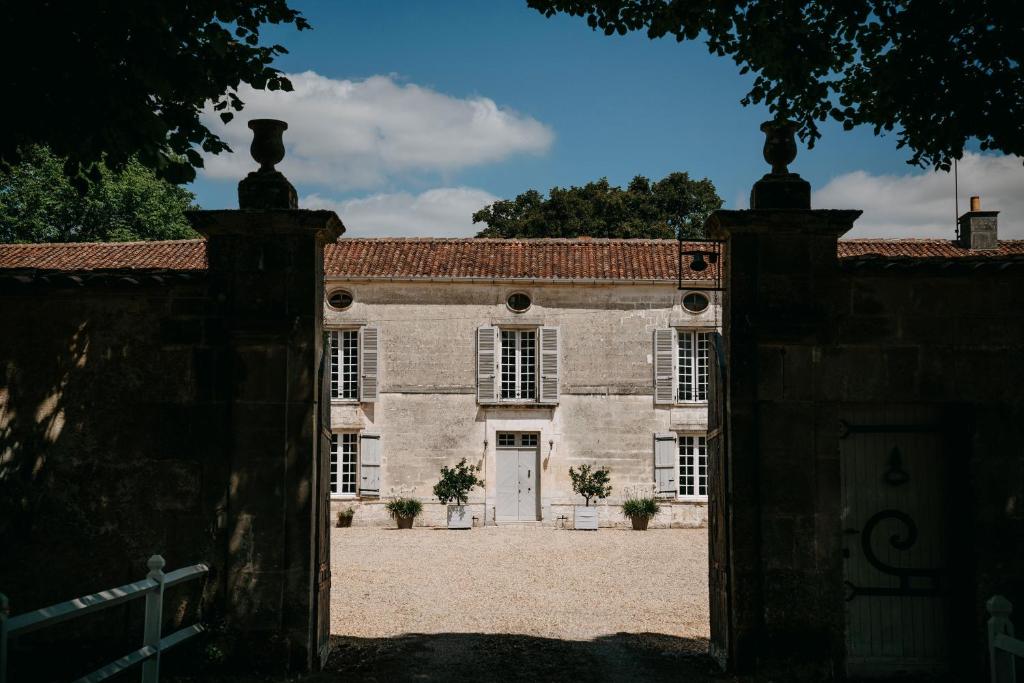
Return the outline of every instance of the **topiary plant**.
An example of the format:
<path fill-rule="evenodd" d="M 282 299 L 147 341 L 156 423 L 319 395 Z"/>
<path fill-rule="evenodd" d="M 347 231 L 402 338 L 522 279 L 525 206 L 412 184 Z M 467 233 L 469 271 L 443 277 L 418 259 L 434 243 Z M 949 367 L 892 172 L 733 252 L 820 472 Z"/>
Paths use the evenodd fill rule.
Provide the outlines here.
<path fill-rule="evenodd" d="M 624 515 L 630 518 L 634 518 L 649 519 L 653 517 L 662 509 L 656 499 L 649 497 L 643 498 L 630 498 L 624 501 L 622 505 L 622 510 Z"/>
<path fill-rule="evenodd" d="M 585 464 L 580 466 L 578 472 L 571 466 L 569 472 L 574 492 L 584 497 L 586 506 L 588 506 L 591 498 L 603 499 L 609 496 L 612 490 L 610 483 L 610 472 L 606 466 L 592 471 L 591 465 Z"/>
<path fill-rule="evenodd" d="M 433 488 L 433 492 L 443 505 L 453 501 L 458 505 L 465 505 L 468 500 L 468 496 L 471 490 L 477 486 L 483 487 L 484 481 L 476 476 L 476 472 L 480 469 L 476 466 L 468 465 L 464 457 L 453 469 L 443 465 L 441 469 L 441 479 Z"/>

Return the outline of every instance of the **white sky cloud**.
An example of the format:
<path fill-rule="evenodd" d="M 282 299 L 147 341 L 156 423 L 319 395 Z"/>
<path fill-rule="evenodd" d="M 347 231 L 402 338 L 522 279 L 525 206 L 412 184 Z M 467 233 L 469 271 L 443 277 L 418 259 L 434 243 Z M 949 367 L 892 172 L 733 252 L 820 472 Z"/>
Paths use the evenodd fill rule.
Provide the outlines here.
<path fill-rule="evenodd" d="M 951 173 L 929 171 L 903 175 L 873 175 L 863 171 L 856 171 L 838 176 L 813 194 L 812 203 L 813 208 L 863 209 L 864 213 L 845 237 L 942 237 L 952 239 L 954 234 L 954 181 Z M 999 235 L 1001 239 L 1023 239 L 1024 233 L 1024 158 L 967 153 L 959 163 L 959 179 L 960 213 L 968 211 L 970 195 L 980 195 L 983 209 L 999 211 Z"/>
<path fill-rule="evenodd" d="M 423 172 L 450 172 L 472 166 L 497 162 L 519 153 L 538 154 L 548 151 L 555 137 L 551 129 L 536 119 L 499 106 L 490 97 L 457 98 L 414 84 L 400 83 L 390 76 L 374 76 L 361 81 L 334 80 L 311 71 L 289 75 L 295 90 L 291 93 L 255 90 L 245 85 L 238 92 L 246 107 L 227 126 L 210 110 L 204 116 L 205 123 L 232 146 L 236 153 L 206 157 L 206 176 L 237 180 L 256 167 L 247 151 L 252 137 L 246 121 L 255 118 L 277 118 L 290 124 L 284 135 L 287 157 L 278 167 L 296 186 L 311 185 L 339 190 L 379 188 L 396 175 Z"/>
<path fill-rule="evenodd" d="M 346 227 L 345 237 L 424 236 L 461 237 L 472 236 L 487 225 L 481 224 L 473 225 L 471 217 L 474 212 L 495 201 L 497 197 L 479 189 L 467 187 L 448 187 L 428 190 L 420 194 L 402 193 L 375 194 L 370 196 L 338 201 L 315 194 L 300 198 L 300 207 L 312 209 L 332 209 L 340 216 Z"/>

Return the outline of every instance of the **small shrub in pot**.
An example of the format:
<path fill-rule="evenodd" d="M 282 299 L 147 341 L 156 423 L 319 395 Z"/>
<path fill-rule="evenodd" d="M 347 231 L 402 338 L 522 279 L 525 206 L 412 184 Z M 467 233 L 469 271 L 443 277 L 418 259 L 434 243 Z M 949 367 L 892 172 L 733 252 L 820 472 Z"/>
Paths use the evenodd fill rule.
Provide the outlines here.
<path fill-rule="evenodd" d="M 351 506 L 338 511 L 337 516 L 337 527 L 349 527 L 351 526 L 355 511 Z"/>
<path fill-rule="evenodd" d="M 631 497 L 623 502 L 622 506 L 623 514 L 630 519 L 634 530 L 646 530 L 650 519 L 652 518 L 660 511 L 661 507 L 655 498 L 651 497 Z"/>
<path fill-rule="evenodd" d="M 468 465 L 464 457 L 455 467 L 451 468 L 444 465 L 441 469 L 441 477 L 439 481 L 433 488 L 433 492 L 442 504 L 448 505 L 447 513 L 448 529 L 467 529 L 472 527 L 472 519 L 465 508 L 469 494 L 474 487 L 483 487 L 484 481 L 476 476 L 479 468 L 473 465 Z"/>
<path fill-rule="evenodd" d="M 606 466 L 594 470 L 589 464 L 583 464 L 578 469 L 570 467 L 569 472 L 573 490 L 577 494 L 585 498 L 585 506 L 575 506 L 574 523 L 574 528 L 579 529 L 596 530 L 598 526 L 596 506 L 592 509 L 589 505 L 591 498 L 603 499 L 609 496 L 612 490 L 610 483 L 610 471 Z"/>
<path fill-rule="evenodd" d="M 422 513 L 422 504 L 418 499 L 398 497 L 388 501 L 385 506 L 389 514 L 396 522 L 398 529 L 411 529 L 415 517 Z"/>

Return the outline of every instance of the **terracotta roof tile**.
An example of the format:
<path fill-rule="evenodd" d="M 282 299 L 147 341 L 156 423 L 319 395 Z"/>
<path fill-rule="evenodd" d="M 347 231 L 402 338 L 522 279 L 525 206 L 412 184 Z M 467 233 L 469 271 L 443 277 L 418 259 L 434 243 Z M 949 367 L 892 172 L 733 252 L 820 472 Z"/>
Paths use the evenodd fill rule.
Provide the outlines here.
<path fill-rule="evenodd" d="M 129 270 L 175 270 L 190 271 L 205 270 L 207 266 L 205 240 L 188 240 L 149 242 L 118 242 L 104 243 L 98 242 L 31 244 L 0 244 L 0 269 L 32 269 L 58 271 Z"/>
<path fill-rule="evenodd" d="M 959 246 L 955 241 L 940 239 L 852 239 L 838 241 L 838 255 L 840 259 L 874 258 L 891 259 L 994 259 L 1024 256 L 1024 240 L 1000 240 L 996 249 L 988 250 L 972 250 Z"/>
<path fill-rule="evenodd" d="M 446 278 L 671 281 L 676 280 L 677 244 L 674 240 L 551 239 L 510 240 L 465 238 L 390 238 L 342 239 L 326 248 L 325 273 L 329 276 L 356 278 Z M 202 239 L 158 242 L 47 244 L 0 244 L 0 269 L 63 271 L 144 270 L 202 271 L 207 268 L 205 243 Z M 1024 258 L 1024 240 L 1003 240 L 995 250 L 966 250 L 950 240 L 926 239 L 858 239 L 839 241 L 838 255 L 843 261 L 882 260 L 983 260 Z M 684 276 L 688 279 L 714 280 L 717 269 L 714 265 L 701 272 L 691 271 L 687 256 Z M 687 243 L 687 249 L 708 248 L 707 244 Z"/>
<path fill-rule="evenodd" d="M 354 278 L 468 278 L 586 280 L 603 279 L 645 281 L 674 281 L 677 276 L 677 242 L 673 240 L 555 239 L 528 239 L 520 240 L 461 238 L 404 238 L 344 239 L 328 246 L 325 256 L 325 273 L 330 276 Z M 685 257 L 684 274 L 687 279 L 714 279 L 716 270 L 714 265 L 700 272 L 689 269 L 691 258 Z M 711 249 L 708 244 L 686 243 L 688 249 Z"/>

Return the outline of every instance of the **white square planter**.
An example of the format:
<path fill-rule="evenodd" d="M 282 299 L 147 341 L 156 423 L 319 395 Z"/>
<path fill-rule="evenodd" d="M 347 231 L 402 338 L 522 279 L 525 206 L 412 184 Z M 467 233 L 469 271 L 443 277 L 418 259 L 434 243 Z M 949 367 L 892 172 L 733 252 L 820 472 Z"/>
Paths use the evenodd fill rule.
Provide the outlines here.
<path fill-rule="evenodd" d="M 598 515 L 596 506 L 575 506 L 574 517 L 574 528 L 578 530 L 598 530 Z"/>
<path fill-rule="evenodd" d="M 470 529 L 472 526 L 472 517 L 466 506 L 460 505 L 447 505 L 447 527 L 450 529 Z"/>

